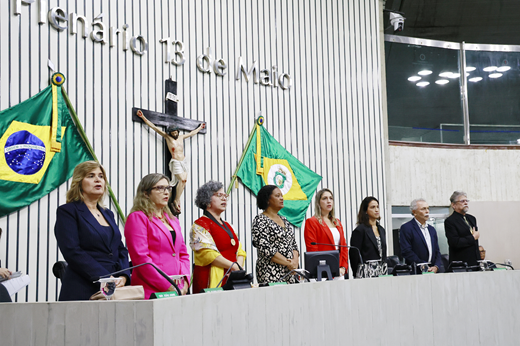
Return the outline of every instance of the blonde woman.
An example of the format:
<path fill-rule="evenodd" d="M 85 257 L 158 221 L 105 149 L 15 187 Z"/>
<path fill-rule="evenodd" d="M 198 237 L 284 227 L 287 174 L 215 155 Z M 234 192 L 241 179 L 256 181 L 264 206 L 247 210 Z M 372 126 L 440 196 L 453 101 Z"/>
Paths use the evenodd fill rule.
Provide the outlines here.
<path fill-rule="evenodd" d="M 184 296 L 188 292 L 190 273 L 190 261 L 181 231 L 179 220 L 173 216 L 168 206 L 168 202 L 172 188 L 168 177 L 162 174 L 156 173 L 145 176 L 139 183 L 133 206 L 125 224 L 125 235 L 133 266 L 145 263 L 151 263 L 169 275 L 181 275 L 181 278 L 176 279 L 176 283 Z M 149 264 L 133 269 L 132 276 L 132 284 L 144 286 L 145 298 L 149 299 L 150 295 L 155 292 L 173 291 L 176 289 Z"/>
<path fill-rule="evenodd" d="M 324 244 L 346 245 L 346 241 L 344 231 L 340 220 L 335 217 L 334 208 L 334 199 L 332 191 L 325 188 L 318 192 L 315 199 L 315 215 L 305 221 L 304 235 L 307 252 L 340 250 L 340 275 L 343 277 L 348 270 L 348 248 L 344 247 L 331 246 L 327 245 L 311 245 L 312 242 Z"/>
<path fill-rule="evenodd" d="M 121 236 L 112 212 L 104 207 L 102 203 L 107 191 L 107 180 L 104 168 L 98 163 L 94 161 L 86 161 L 76 166 L 73 173 L 72 182 L 66 196 L 66 203 L 57 209 L 57 217 L 55 227 L 55 234 L 59 248 L 68 265 L 64 275 L 61 280 L 62 284 L 59 301 L 74 300 L 87 300 L 100 289 L 100 283 L 92 283 L 100 278 L 99 277 L 128 267 L 128 252 L 122 242 Z M 120 287 L 130 283 L 130 271 L 121 274 L 116 287 Z"/>

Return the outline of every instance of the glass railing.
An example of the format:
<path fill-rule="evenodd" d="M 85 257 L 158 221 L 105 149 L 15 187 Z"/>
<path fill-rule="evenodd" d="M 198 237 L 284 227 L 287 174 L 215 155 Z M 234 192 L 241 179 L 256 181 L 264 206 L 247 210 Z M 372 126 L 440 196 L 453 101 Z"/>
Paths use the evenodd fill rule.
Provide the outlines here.
<path fill-rule="evenodd" d="M 479 45 L 429 40 L 390 35 L 385 35 L 386 77 L 388 108 L 389 140 L 417 142 L 468 144 L 500 144 L 505 145 L 520 144 L 520 102 L 517 97 L 520 93 L 520 46 Z"/>

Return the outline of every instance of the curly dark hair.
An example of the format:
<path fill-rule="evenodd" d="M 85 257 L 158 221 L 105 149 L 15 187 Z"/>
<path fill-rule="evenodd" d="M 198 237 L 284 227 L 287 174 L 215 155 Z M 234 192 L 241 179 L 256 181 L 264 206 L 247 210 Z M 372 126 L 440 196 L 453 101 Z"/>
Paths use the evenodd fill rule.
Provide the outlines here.
<path fill-rule="evenodd" d="M 195 205 L 201 209 L 205 211 L 210 204 L 211 202 L 211 196 L 219 190 L 223 188 L 223 183 L 214 181 L 209 181 L 200 187 L 197 191 L 195 201 Z"/>
<path fill-rule="evenodd" d="M 362 201 L 357 218 L 357 224 L 364 224 L 362 225 L 370 226 L 369 219 L 367 212 L 370 202 L 375 201 L 379 204 L 379 202 L 376 198 L 371 196 L 372 197 L 367 197 Z"/>
<path fill-rule="evenodd" d="M 257 204 L 258 208 L 262 210 L 266 210 L 268 206 L 268 202 L 272 193 L 277 187 L 278 186 L 272 185 L 267 185 L 262 187 L 259 191 L 257 195 Z"/>

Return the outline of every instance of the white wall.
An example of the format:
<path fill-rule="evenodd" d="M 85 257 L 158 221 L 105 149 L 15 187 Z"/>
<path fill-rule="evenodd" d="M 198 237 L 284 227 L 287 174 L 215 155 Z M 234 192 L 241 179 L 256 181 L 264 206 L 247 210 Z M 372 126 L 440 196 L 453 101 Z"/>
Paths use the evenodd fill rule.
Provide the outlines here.
<path fill-rule="evenodd" d="M 498 263 L 505 263 L 506 260 L 511 260 L 513 266 L 516 270 L 520 268 L 520 251 L 518 251 L 518 245 L 520 242 L 520 227 L 518 223 L 518 213 L 520 210 L 520 202 L 516 201 L 504 202 L 475 202 L 471 202 L 469 213 L 476 216 L 480 234 L 479 242 L 486 250 L 486 259 Z"/>
<path fill-rule="evenodd" d="M 186 152 L 191 164 L 180 221 L 186 236 L 192 222 L 202 214 L 192 205 L 197 187 L 211 179 L 229 183 L 257 114 L 261 112 L 266 117 L 266 129 L 296 157 L 324 178 L 318 188 L 329 187 L 335 192 L 337 212 L 349 235 L 354 226 L 358 205 L 365 196 L 374 195 L 385 205 L 384 133 L 382 117 L 380 9 L 379 2 L 370 0 L 305 0 L 257 0 L 241 1 L 223 0 L 171 1 L 166 0 L 86 1 L 47 0 L 44 12 L 59 5 L 65 12 L 86 16 L 90 22 L 101 13 L 107 32 L 109 27 L 121 29 L 127 23 L 129 35 L 141 35 L 147 39 L 150 50 L 142 57 L 122 49 L 121 42 L 112 47 L 66 32 L 59 32 L 47 23 L 38 25 L 38 2 L 21 6 L 21 15 L 14 15 L 14 1 L 0 1 L 0 109 L 10 108 L 47 87 L 52 72 L 47 67 L 48 59 L 67 77 L 66 89 L 98 157 L 107 170 L 109 180 L 125 215 L 130 210 L 135 189 L 142 176 L 152 172 L 166 172 L 163 140 L 147 127 L 131 121 L 132 106 L 163 112 L 164 80 L 171 77 L 178 82 L 179 116 L 208 122 L 208 133 L 185 141 Z M 54 262 L 61 258 L 53 234 L 56 207 L 64 203 L 67 183 L 40 200 L 0 220 L 5 235 L 0 242 L 0 257 L 4 266 L 26 272 L 32 277 L 32 285 L 16 297 L 18 301 L 51 301 L 56 299 L 60 287 L 50 271 Z M 255 197 L 241 184 L 232 194 L 225 218 L 233 223 L 248 253 L 248 269 L 253 271 L 256 252 L 250 243 L 250 222 L 258 212 Z M 256 60 L 260 69 L 274 66 L 292 77 L 293 85 L 289 91 L 235 79 L 236 63 L 240 55 L 248 67 Z M 205 52 L 206 47 L 211 47 L 213 56 L 224 59 L 229 67 L 225 77 L 199 72 L 195 64 L 197 56 Z M 167 37 L 183 41 L 186 61 L 182 67 L 164 63 L 165 51 L 159 40 Z M 298 246 L 304 247 L 301 231 L 297 230 Z M 383 208 L 383 223 L 388 221 Z"/>
<path fill-rule="evenodd" d="M 436 148 L 389 145 L 388 158 L 390 163 L 389 182 L 388 186 L 389 200 L 392 205 L 409 205 L 413 199 L 421 197 L 425 198 L 431 206 L 449 206 L 451 194 L 456 190 L 461 190 L 467 193 L 470 200 L 474 202 L 481 201 L 489 202 L 498 201 L 520 201 L 520 181 L 518 171 L 520 163 L 520 150 L 480 149 L 464 149 Z"/>

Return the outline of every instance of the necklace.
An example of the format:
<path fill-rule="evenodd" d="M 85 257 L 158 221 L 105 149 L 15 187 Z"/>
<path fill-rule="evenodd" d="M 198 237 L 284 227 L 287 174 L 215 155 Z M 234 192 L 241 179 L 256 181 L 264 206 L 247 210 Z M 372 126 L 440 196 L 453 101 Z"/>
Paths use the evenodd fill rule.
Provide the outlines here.
<path fill-rule="evenodd" d="M 90 212 L 95 216 L 99 217 L 101 216 L 99 212 L 100 211 L 96 209 L 95 211 L 89 208 Z"/>

